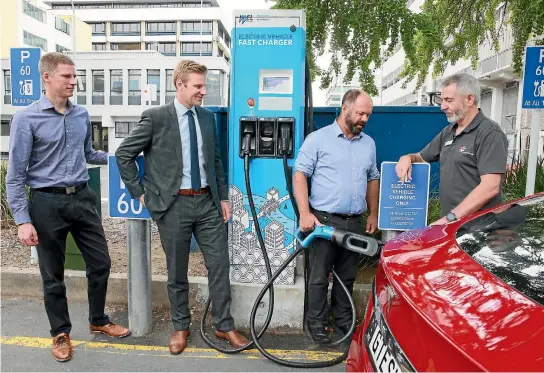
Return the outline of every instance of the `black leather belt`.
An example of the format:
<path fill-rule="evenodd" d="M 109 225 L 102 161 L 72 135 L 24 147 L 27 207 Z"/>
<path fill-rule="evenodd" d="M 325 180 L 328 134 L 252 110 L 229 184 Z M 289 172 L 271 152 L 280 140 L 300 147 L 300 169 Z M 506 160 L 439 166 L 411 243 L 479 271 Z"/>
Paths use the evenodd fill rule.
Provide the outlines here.
<path fill-rule="evenodd" d="M 51 187 L 35 188 L 36 191 L 45 192 L 45 193 L 62 194 L 73 194 L 78 192 L 82 190 L 87 187 L 88 184 L 86 182 L 75 186 L 61 187 Z"/>
<path fill-rule="evenodd" d="M 359 218 L 363 216 L 363 214 L 344 214 L 327 212 L 318 210 L 313 210 L 316 211 L 318 213 L 323 214 L 327 214 L 332 216 L 339 217 L 343 219 L 352 219 Z"/>

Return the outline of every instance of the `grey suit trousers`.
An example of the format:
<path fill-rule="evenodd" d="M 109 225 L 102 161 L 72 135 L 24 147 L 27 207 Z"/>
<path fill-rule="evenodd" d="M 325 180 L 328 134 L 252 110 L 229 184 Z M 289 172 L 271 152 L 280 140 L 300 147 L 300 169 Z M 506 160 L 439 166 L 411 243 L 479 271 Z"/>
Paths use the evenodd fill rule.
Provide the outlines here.
<path fill-rule="evenodd" d="M 187 275 L 191 236 L 193 234 L 203 254 L 208 273 L 209 291 L 212 302 L 212 322 L 217 330 L 226 332 L 234 329 L 234 322 L 230 313 L 231 293 L 229 274 L 229 261 L 226 226 L 215 204 L 211 192 L 195 196 L 188 196 L 178 195 L 174 203 L 164 215 L 156 221 L 166 258 L 168 277 L 167 289 L 171 308 L 171 317 L 175 330 L 188 330 L 191 320 L 188 304 L 189 285 Z"/>

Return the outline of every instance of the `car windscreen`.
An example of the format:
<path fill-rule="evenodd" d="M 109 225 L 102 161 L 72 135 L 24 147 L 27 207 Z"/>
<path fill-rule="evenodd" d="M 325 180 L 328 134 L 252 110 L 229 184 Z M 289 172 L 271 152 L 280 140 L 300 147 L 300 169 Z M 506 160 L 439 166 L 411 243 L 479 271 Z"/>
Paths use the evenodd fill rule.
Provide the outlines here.
<path fill-rule="evenodd" d="M 459 246 L 476 261 L 492 274 L 534 301 L 544 305 L 544 196 L 539 196 L 514 204 L 509 204 L 484 215 L 465 224 L 457 231 L 456 238 Z"/>

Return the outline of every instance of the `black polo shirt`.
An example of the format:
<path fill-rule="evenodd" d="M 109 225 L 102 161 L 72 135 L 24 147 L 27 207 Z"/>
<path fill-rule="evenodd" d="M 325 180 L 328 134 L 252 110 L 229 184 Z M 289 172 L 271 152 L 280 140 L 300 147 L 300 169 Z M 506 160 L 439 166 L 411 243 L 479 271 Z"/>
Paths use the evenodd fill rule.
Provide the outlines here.
<path fill-rule="evenodd" d="M 485 117 L 480 110 L 475 118 L 459 135 L 455 135 L 457 124 L 453 124 L 446 127 L 420 152 L 421 157 L 428 163 L 440 161 L 440 184 L 441 216 L 444 216 L 462 202 L 472 190 L 480 184 L 480 176 L 487 174 L 505 174 L 508 150 L 508 142 L 506 136 L 498 124 Z M 502 179 L 500 192 L 481 209 L 484 209 L 502 203 Z"/>

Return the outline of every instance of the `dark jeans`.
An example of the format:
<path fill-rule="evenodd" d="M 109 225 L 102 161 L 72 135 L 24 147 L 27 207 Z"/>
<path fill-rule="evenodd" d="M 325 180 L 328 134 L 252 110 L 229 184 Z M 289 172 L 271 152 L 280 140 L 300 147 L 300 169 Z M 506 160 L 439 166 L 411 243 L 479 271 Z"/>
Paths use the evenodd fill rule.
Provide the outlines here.
<path fill-rule="evenodd" d="M 315 239 L 309 247 L 309 271 L 307 323 L 310 328 L 326 326 L 328 313 L 327 300 L 329 274 L 333 267 L 352 295 L 353 293 L 353 286 L 357 272 L 359 254 L 353 252 L 336 245 L 330 241 L 322 239 Z M 351 324 L 351 309 L 349 301 L 337 280 L 334 278 L 331 294 L 331 308 L 337 325 L 344 327 Z M 363 217 L 351 218 L 343 218 L 323 212 L 314 211 L 313 213 L 322 224 L 358 234 L 364 234 Z"/>
<path fill-rule="evenodd" d="M 55 336 L 61 333 L 70 333 L 72 327 L 69 316 L 64 279 L 64 268 L 67 236 L 70 231 L 81 253 L 86 264 L 86 274 L 88 281 L 89 322 L 94 325 L 104 325 L 110 322 L 108 317 L 104 312 L 108 281 L 111 263 L 101 221 L 96 209 L 96 194 L 89 186 L 74 194 L 55 194 L 31 190 L 29 201 L 29 210 L 32 222 L 37 232 L 39 242 L 37 249 L 40 271 L 43 283 L 44 301 L 51 328 L 51 335 Z"/>
<path fill-rule="evenodd" d="M 203 254 L 206 267 L 208 271 L 208 279 L 212 310 L 212 322 L 217 330 L 227 332 L 234 329 L 234 322 L 230 313 L 231 295 L 229 274 L 230 270 L 226 226 L 220 213 L 215 204 L 211 193 L 206 193 L 201 195 L 193 196 L 178 195 L 174 203 L 162 218 L 156 221 L 166 258 L 168 281 L 167 288 L 171 309 L 171 316 L 173 324 L 175 330 L 188 330 L 191 322 L 191 315 L 189 311 L 189 284 L 187 274 L 191 238 L 193 233 Z"/>

